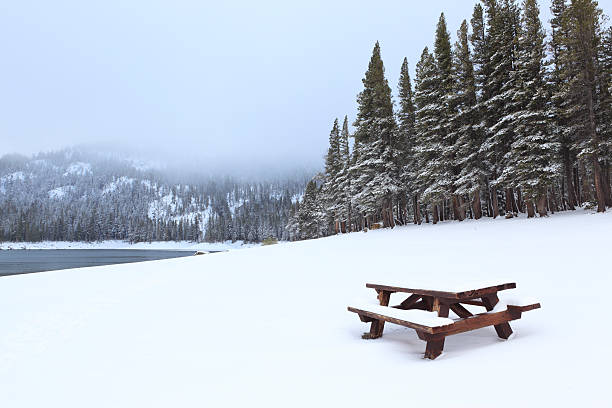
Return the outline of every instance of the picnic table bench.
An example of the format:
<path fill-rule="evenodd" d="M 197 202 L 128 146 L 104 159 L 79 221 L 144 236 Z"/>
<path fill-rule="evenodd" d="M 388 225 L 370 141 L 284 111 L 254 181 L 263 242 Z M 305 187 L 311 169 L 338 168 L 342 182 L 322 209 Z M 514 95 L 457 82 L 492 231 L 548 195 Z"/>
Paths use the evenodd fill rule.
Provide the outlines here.
<path fill-rule="evenodd" d="M 500 303 L 497 292 L 504 290 L 516 288 L 516 283 L 507 283 L 460 291 L 445 291 L 413 288 L 367 283 L 366 287 L 374 289 L 378 295 L 379 305 L 349 306 L 348 310 L 358 314 L 362 321 L 371 323 L 370 331 L 361 336 L 367 340 L 382 337 L 385 321 L 414 329 L 420 339 L 427 342 L 425 358 L 434 359 L 442 353 L 446 336 L 452 335 L 493 325 L 500 338 L 507 339 L 513 332 L 508 322 L 520 319 L 523 312 L 539 308 L 541 304 L 533 302 L 511 301 L 507 303 Z M 410 295 L 398 305 L 389 307 L 391 293 L 404 293 Z M 481 306 L 487 312 L 474 314 L 462 305 Z M 449 319 L 449 311 L 453 311 L 459 319 Z"/>

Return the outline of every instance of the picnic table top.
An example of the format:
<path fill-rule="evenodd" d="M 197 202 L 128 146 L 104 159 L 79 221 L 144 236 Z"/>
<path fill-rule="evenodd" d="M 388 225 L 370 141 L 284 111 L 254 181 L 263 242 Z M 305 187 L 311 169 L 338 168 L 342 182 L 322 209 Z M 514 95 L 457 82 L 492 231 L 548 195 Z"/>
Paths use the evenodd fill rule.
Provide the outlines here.
<path fill-rule="evenodd" d="M 425 289 L 405 287 L 390 285 L 366 283 L 366 287 L 378 290 L 392 292 L 402 292 L 420 295 L 451 299 L 469 299 L 476 298 L 496 293 L 497 292 L 503 290 L 516 288 L 516 283 L 508 283 L 480 285 L 471 285 L 469 289 L 465 289 L 464 284 L 462 289 L 458 290 L 443 290 Z"/>

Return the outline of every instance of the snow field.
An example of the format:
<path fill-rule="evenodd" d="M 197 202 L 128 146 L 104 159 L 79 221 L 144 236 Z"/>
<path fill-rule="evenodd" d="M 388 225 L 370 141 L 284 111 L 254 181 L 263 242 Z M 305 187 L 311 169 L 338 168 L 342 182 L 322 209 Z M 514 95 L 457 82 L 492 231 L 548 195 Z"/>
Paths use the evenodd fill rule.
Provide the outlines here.
<path fill-rule="evenodd" d="M 608 405 L 608 368 L 612 362 L 612 351 L 604 344 L 612 334 L 602 293 L 612 285 L 610 247 L 612 214 L 597 215 L 579 211 L 540 219 L 485 220 L 402 227 L 194 257 L 4 277 L 0 282 L 0 405 L 8 407 L 121 407 L 332 406 L 343 407 L 416 405 L 465 407 L 600 406 Z M 422 359 L 425 346 L 413 330 L 387 323 L 382 339 L 364 340 L 359 336 L 369 328 L 345 307 L 375 300 L 375 291 L 365 288 L 365 283 L 425 282 L 442 286 L 447 282 L 509 281 L 517 282 L 517 291 L 537 299 L 543 306 L 511 324 L 515 334 L 508 342 L 498 339 L 492 327 L 448 337 L 443 355 L 434 361 Z M 514 296 L 512 289 L 501 294 Z"/>

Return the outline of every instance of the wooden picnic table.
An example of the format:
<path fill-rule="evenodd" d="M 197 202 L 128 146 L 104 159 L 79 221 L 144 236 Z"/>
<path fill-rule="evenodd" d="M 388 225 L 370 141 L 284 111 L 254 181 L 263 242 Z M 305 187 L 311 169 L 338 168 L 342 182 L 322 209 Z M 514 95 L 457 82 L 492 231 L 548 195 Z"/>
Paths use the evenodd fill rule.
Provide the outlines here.
<path fill-rule="evenodd" d="M 393 307 L 406 310 L 411 309 L 418 309 L 438 312 L 439 317 L 448 317 L 450 309 L 460 317 L 466 318 L 473 315 L 460 304 L 467 304 L 485 307 L 487 311 L 492 310 L 499 301 L 497 292 L 508 289 L 512 289 L 516 288 L 516 283 L 507 283 L 456 292 L 422 289 L 409 288 L 367 283 L 366 287 L 374 289 L 378 294 L 379 303 L 383 306 L 389 306 L 390 294 L 398 292 L 411 294 L 408 298 L 398 305 Z"/>
<path fill-rule="evenodd" d="M 420 310 L 430 312 L 436 312 L 439 318 L 449 318 L 449 311 L 453 311 L 460 319 L 452 321 L 446 320 L 442 326 L 427 326 L 406 318 L 395 318 L 392 313 L 385 313 L 385 309 L 378 308 L 374 311 L 363 308 L 349 307 L 349 311 L 358 313 L 363 322 L 372 322 L 369 333 L 364 333 L 363 338 L 374 339 L 382 336 L 385 321 L 413 328 L 421 339 L 427 341 L 425 357 L 433 359 L 441 354 L 446 336 L 493 325 L 499 337 L 507 340 L 512 333 L 509 321 L 519 319 L 522 312 L 535 309 L 540 307 L 539 303 L 523 305 L 508 305 L 506 310 L 490 313 L 499 302 L 498 291 L 516 288 L 516 283 L 505 283 L 459 291 L 448 291 L 405 287 L 367 283 L 366 287 L 374 289 L 377 293 L 380 306 L 388 307 L 392 293 L 404 293 L 408 295 L 406 299 L 390 308 L 405 310 Z M 480 306 L 484 308 L 487 312 L 475 315 L 462 305 Z"/>

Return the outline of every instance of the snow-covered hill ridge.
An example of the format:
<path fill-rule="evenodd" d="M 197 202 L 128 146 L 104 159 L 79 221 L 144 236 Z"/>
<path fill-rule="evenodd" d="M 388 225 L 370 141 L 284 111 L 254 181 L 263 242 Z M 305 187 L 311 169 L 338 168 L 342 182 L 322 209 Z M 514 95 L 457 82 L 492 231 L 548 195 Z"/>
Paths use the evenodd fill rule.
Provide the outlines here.
<path fill-rule="evenodd" d="M 302 194 L 307 176 L 275 181 L 243 182 L 223 177 L 215 178 L 205 175 L 188 176 L 165 173 L 154 166 L 142 162 L 101 153 L 72 149 L 64 151 L 41 154 L 31 158 L 19 156 L 3 156 L 0 162 L 0 241 L 21 241 L 58 240 L 77 241 L 126 240 L 132 242 L 151 241 L 208 241 L 245 240 L 257 242 L 269 236 L 286 239 L 285 226 L 296 196 Z"/>
<path fill-rule="evenodd" d="M 612 333 L 608 320 L 605 296 L 598 295 L 612 284 L 609 271 L 612 215 L 580 211 L 536 219 L 486 220 L 403 227 L 171 260 L 60 271 L 3 278 L 0 287 L 0 379 L 3 405 L 13 407 L 51 406 L 74 407 L 167 407 L 234 406 L 301 407 L 323 406 L 350 407 L 413 405 L 465 407 L 491 405 L 498 407 L 601 407 L 609 401 L 607 368 L 612 364 L 612 350 L 604 344 Z M 368 327 L 345 308 L 352 303 L 374 301 L 375 293 L 365 287 L 365 282 L 394 282 L 443 287 L 457 283 L 506 280 L 517 282 L 517 289 L 500 293 L 502 297 L 532 296 L 543 306 L 511 324 L 516 334 L 508 341 L 499 341 L 492 327 L 448 337 L 443 355 L 433 362 L 422 358 L 425 345 L 412 330 L 388 324 L 381 339 L 366 341 L 359 337 Z M 458 390 L 457 373 L 466 373 L 469 385 Z M 605 342 L 593 347 L 594 338 Z"/>

